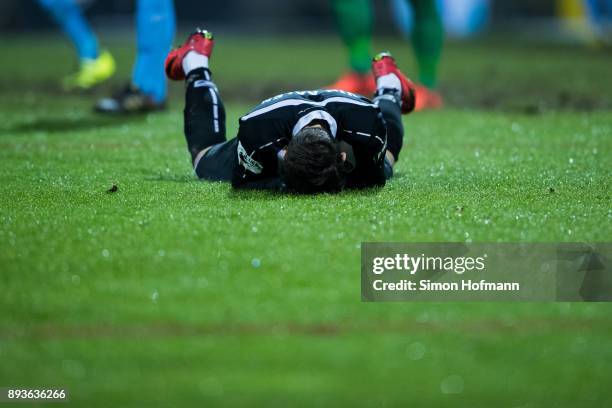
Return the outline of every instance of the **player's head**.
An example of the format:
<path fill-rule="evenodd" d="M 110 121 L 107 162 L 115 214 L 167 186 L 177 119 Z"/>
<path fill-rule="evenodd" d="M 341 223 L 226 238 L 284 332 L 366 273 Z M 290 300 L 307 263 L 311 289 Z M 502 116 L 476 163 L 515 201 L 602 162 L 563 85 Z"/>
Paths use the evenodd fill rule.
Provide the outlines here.
<path fill-rule="evenodd" d="M 339 192 L 344 186 L 346 179 L 343 156 L 339 149 L 338 144 L 330 135 L 327 130 L 320 127 L 305 127 L 293 137 L 288 145 L 283 162 L 283 170 L 288 189 L 300 193 Z"/>

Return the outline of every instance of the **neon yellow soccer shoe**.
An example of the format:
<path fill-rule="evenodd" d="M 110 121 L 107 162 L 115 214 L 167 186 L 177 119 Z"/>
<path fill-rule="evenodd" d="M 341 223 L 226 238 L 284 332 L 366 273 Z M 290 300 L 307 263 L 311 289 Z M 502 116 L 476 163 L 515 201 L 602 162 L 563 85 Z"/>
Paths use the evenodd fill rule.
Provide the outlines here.
<path fill-rule="evenodd" d="M 63 85 L 66 90 L 87 90 L 110 78 L 115 73 L 115 61 L 111 54 L 107 51 L 103 51 L 96 59 L 90 60 L 82 60 L 79 71 L 65 78 Z"/>

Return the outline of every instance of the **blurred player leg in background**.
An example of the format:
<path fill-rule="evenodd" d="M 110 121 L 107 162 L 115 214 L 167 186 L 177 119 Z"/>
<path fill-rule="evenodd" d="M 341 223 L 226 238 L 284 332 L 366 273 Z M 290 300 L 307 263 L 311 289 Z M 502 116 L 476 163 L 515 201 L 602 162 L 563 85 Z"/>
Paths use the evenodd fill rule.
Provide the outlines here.
<path fill-rule="evenodd" d="M 436 4 L 435 0 L 411 0 L 414 11 L 415 18 L 411 41 L 417 62 L 418 68 L 418 76 L 420 84 L 416 88 L 416 110 L 431 109 L 436 109 L 442 107 L 442 99 L 439 93 L 435 89 L 437 85 L 438 68 L 444 39 L 444 32 L 438 8 Z"/>
<path fill-rule="evenodd" d="M 139 0 L 137 14 L 137 36 L 138 52 L 132 76 L 133 83 L 144 93 L 151 96 L 156 103 L 164 103 L 167 93 L 167 86 L 163 63 L 166 56 L 171 47 L 175 30 L 175 20 L 173 0 Z"/>
<path fill-rule="evenodd" d="M 417 110 L 442 107 L 442 99 L 437 90 L 438 67 L 445 34 L 457 38 L 467 38 L 481 32 L 486 26 L 489 19 L 490 9 L 490 0 L 391 0 L 392 13 L 397 25 L 405 37 L 411 39 L 419 70 L 419 80 L 422 85 L 417 85 Z"/>
<path fill-rule="evenodd" d="M 589 44 L 596 44 L 596 35 L 592 19 L 589 19 L 589 13 L 587 9 L 592 8 L 590 3 L 595 4 L 599 1 L 590 2 L 586 0 L 556 0 L 556 10 L 563 28 L 572 36 L 582 42 Z"/>
<path fill-rule="evenodd" d="M 557 8 L 557 13 L 566 31 L 577 39 L 589 45 L 594 46 L 606 45 L 611 43 L 612 13 L 612 0 L 557 0 L 556 4 Z"/>
<path fill-rule="evenodd" d="M 96 106 L 96 111 L 104 113 L 139 113 L 160 110 L 165 108 L 167 92 L 167 84 L 164 72 L 164 60 L 171 46 L 175 30 L 175 17 L 173 0 L 138 0 L 137 5 L 136 23 L 137 27 L 137 55 L 130 83 L 114 96 L 100 100 Z"/>
<path fill-rule="evenodd" d="M 106 51 L 100 52 L 97 39 L 89 24 L 86 20 L 79 5 L 73 0 L 37 0 L 46 9 L 69 38 L 75 47 L 78 55 L 80 67 L 79 71 L 67 77 L 64 81 L 64 88 L 69 89 L 88 89 L 111 77 L 115 71 L 115 63 L 111 54 Z"/>
<path fill-rule="evenodd" d="M 369 62 L 371 53 L 373 14 L 371 0 L 332 0 L 332 7 L 342 39 L 348 49 L 351 71 L 343 76 L 328 88 L 340 89 L 369 96 L 375 91 L 375 85 L 371 76 L 367 74 L 363 67 Z M 417 95 L 417 103 L 416 110 L 441 108 L 442 104 L 442 98 L 436 90 L 438 66 L 442 49 L 444 33 L 442 24 L 435 0 L 410 0 L 414 12 L 415 22 L 411 40 L 418 66 L 420 85 L 416 87 Z M 397 0 L 397 2 L 405 2 L 408 0 Z M 404 3 L 402 7 L 408 7 Z"/>
<path fill-rule="evenodd" d="M 376 86 L 374 79 L 370 73 L 372 38 L 372 7 L 371 0 L 332 0 L 331 5 L 340 35 L 348 51 L 350 71 L 343 75 L 333 84 L 328 87 L 334 89 L 339 89 L 368 96 L 374 93 Z"/>
<path fill-rule="evenodd" d="M 583 0 L 586 2 L 586 6 L 589 17 L 594 27 L 599 43 L 604 45 L 608 45 L 612 44 L 612 0 Z"/>

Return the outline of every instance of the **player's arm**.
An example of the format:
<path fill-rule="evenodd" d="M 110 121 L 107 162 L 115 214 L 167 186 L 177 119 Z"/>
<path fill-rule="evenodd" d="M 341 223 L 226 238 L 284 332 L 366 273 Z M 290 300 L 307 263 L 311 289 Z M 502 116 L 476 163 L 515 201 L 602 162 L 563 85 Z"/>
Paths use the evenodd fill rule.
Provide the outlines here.
<path fill-rule="evenodd" d="M 276 129 L 270 121 L 254 120 L 246 122 L 241 122 L 237 138 L 237 158 L 232 177 L 232 187 L 239 189 L 260 189 L 277 190 L 282 189 L 283 185 L 278 173 L 278 157 L 279 145 L 286 144 L 281 129 Z"/>
<path fill-rule="evenodd" d="M 261 151 L 258 146 L 256 147 L 251 146 L 248 142 L 243 144 L 239 138 L 237 149 L 238 162 L 234 170 L 232 177 L 232 186 L 237 189 L 257 189 L 278 190 L 282 189 L 283 185 L 278 173 L 278 165 L 277 160 L 272 151 Z"/>
<path fill-rule="evenodd" d="M 351 145 L 355 159 L 356 164 L 355 169 L 348 175 L 347 184 L 347 188 L 364 188 L 376 186 L 384 186 L 386 182 L 385 169 L 384 161 L 387 148 L 387 142 L 386 129 L 381 119 L 376 117 L 373 126 L 366 128 L 369 131 L 345 130 L 341 133 L 342 140 Z"/>

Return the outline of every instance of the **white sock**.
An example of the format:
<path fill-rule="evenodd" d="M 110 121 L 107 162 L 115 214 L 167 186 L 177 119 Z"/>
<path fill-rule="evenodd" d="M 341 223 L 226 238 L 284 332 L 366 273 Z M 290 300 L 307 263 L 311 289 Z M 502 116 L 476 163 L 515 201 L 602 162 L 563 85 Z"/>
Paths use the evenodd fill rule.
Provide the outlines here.
<path fill-rule="evenodd" d="M 208 64 L 209 60 L 207 56 L 198 53 L 194 51 L 189 51 L 183 59 L 182 64 L 183 70 L 186 76 L 193 70 L 199 68 L 208 68 Z"/>
<path fill-rule="evenodd" d="M 393 89 L 398 90 L 401 96 L 401 84 L 400 80 L 396 75 L 391 73 L 377 78 L 376 85 L 377 83 L 377 89 L 385 88 L 386 89 Z"/>

